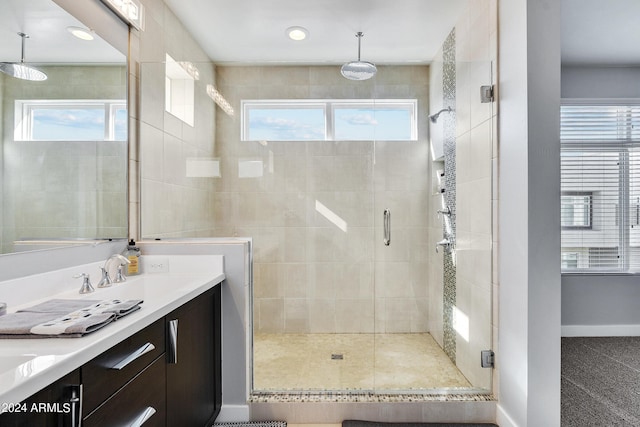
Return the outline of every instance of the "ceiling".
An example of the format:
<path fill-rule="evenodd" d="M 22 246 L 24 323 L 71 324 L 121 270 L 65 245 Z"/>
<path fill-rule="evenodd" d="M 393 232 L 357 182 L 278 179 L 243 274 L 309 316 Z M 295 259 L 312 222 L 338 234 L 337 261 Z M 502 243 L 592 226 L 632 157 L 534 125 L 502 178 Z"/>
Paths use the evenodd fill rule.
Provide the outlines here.
<path fill-rule="evenodd" d="M 70 15 L 51 0 L 0 0 L 0 62 L 19 62 L 21 57 L 21 37 L 16 34 L 22 32 L 30 36 L 25 42 L 25 61 L 34 64 L 89 63 L 123 63 L 126 57 L 94 34 L 94 41 L 83 41 L 73 36 L 66 30 L 67 26 L 85 26 Z"/>
<path fill-rule="evenodd" d="M 357 59 L 356 32 L 363 31 L 362 59 L 379 64 L 429 64 L 458 18 L 466 2 L 475 0 L 171 0 L 165 0 L 215 63 L 226 64 L 338 64 Z M 20 60 L 20 38 L 16 33 L 21 31 L 30 35 L 25 48 L 26 61 L 36 64 L 122 62 L 122 55 L 99 38 L 91 42 L 79 41 L 65 30 L 68 25 L 83 25 L 50 0 L 0 0 L 0 62 L 15 62 Z M 562 61 L 566 64 L 640 65 L 640 26 L 637 22 L 640 11 L 640 0 L 562 0 Z M 285 29 L 295 25 L 303 26 L 309 30 L 308 40 L 295 42 L 285 37 Z"/>
<path fill-rule="evenodd" d="M 355 59 L 357 55 L 357 42 L 354 36 L 357 31 L 363 31 L 365 35 L 362 41 L 362 59 L 378 64 L 429 63 L 455 23 L 465 2 L 474 0 L 250 0 L 166 0 L 167 4 L 186 25 L 213 61 L 219 63 L 290 63 L 335 64 Z M 640 0 L 562 0 L 562 61 L 566 64 L 640 65 L 640 26 L 637 21 L 640 14 Z M 307 41 L 294 42 L 285 38 L 284 29 L 294 25 L 304 26 L 311 33 Z"/>
<path fill-rule="evenodd" d="M 228 0 L 166 0 L 167 4 L 187 27 L 213 61 L 222 64 L 245 63 L 270 64 L 337 64 L 357 59 L 357 43 L 356 32 L 363 31 L 362 59 L 378 64 L 429 63 L 440 48 L 456 22 L 466 2 L 471 0 Z M 285 30 L 292 26 L 304 26 L 309 32 L 309 38 L 300 42 L 292 41 L 285 36 Z"/>

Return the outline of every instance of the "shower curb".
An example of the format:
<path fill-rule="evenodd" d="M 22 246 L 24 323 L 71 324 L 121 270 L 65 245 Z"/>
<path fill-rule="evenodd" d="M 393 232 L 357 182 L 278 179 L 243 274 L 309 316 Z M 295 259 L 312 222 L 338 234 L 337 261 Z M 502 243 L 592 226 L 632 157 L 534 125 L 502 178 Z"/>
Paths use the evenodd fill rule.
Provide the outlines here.
<path fill-rule="evenodd" d="M 249 399 L 249 403 L 275 403 L 318 402 L 371 403 L 430 402 L 489 402 L 498 400 L 491 394 L 473 392 L 465 393 L 457 392 L 453 393 L 449 392 L 435 393 L 374 393 L 352 392 L 277 392 L 253 392 Z"/>

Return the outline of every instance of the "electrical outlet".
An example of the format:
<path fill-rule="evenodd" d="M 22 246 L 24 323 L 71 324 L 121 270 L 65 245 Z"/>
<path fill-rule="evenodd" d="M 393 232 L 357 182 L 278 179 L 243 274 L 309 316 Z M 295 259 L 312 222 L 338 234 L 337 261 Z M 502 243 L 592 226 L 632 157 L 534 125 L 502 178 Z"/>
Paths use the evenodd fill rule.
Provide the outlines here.
<path fill-rule="evenodd" d="M 148 270 L 146 271 L 149 273 L 169 273 L 169 258 L 156 258 L 152 259 L 147 265 Z"/>

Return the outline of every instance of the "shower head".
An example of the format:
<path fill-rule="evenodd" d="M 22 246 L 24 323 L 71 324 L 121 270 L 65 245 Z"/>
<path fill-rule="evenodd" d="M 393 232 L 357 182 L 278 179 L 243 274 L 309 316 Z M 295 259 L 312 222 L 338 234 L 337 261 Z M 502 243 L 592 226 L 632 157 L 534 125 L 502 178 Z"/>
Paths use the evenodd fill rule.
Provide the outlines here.
<path fill-rule="evenodd" d="M 452 112 L 452 108 L 450 106 L 442 109 L 436 113 L 429 116 L 431 123 L 436 123 L 441 113 L 446 112 Z"/>
<path fill-rule="evenodd" d="M 0 62 L 0 72 L 2 72 L 13 77 L 25 80 L 38 81 L 43 81 L 47 79 L 47 75 L 36 68 L 26 65 L 24 62 L 25 39 L 30 37 L 26 34 L 19 31 L 18 35 L 22 38 L 22 50 L 21 61 L 17 63 Z"/>
<path fill-rule="evenodd" d="M 361 61 L 360 55 L 361 43 L 361 38 L 365 35 L 361 32 L 359 32 L 355 35 L 358 39 L 358 60 L 345 63 L 341 68 L 341 74 L 346 78 L 350 80 L 366 80 L 375 76 L 377 69 L 374 64 L 366 61 Z"/>

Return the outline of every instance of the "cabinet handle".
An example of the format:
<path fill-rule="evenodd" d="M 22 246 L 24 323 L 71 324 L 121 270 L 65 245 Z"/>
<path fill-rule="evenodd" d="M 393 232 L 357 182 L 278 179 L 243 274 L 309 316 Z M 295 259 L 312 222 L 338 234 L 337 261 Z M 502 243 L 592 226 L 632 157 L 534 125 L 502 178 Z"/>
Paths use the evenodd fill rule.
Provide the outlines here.
<path fill-rule="evenodd" d="M 70 386 L 71 392 L 71 397 L 69 400 L 71 407 L 70 415 L 71 417 L 71 427 L 81 427 L 82 412 L 83 390 L 83 384 L 76 385 Z"/>
<path fill-rule="evenodd" d="M 156 413 L 156 411 L 153 407 L 149 406 L 144 411 L 130 426 L 131 427 L 140 427 Z"/>
<path fill-rule="evenodd" d="M 117 370 L 121 370 L 134 361 L 143 355 L 150 352 L 156 348 L 152 343 L 148 342 L 140 347 L 118 363 L 109 369 Z"/>
<path fill-rule="evenodd" d="M 178 318 L 173 320 L 169 321 L 168 328 L 169 326 L 169 348 L 170 350 L 168 363 L 173 364 L 177 364 L 178 360 Z"/>

